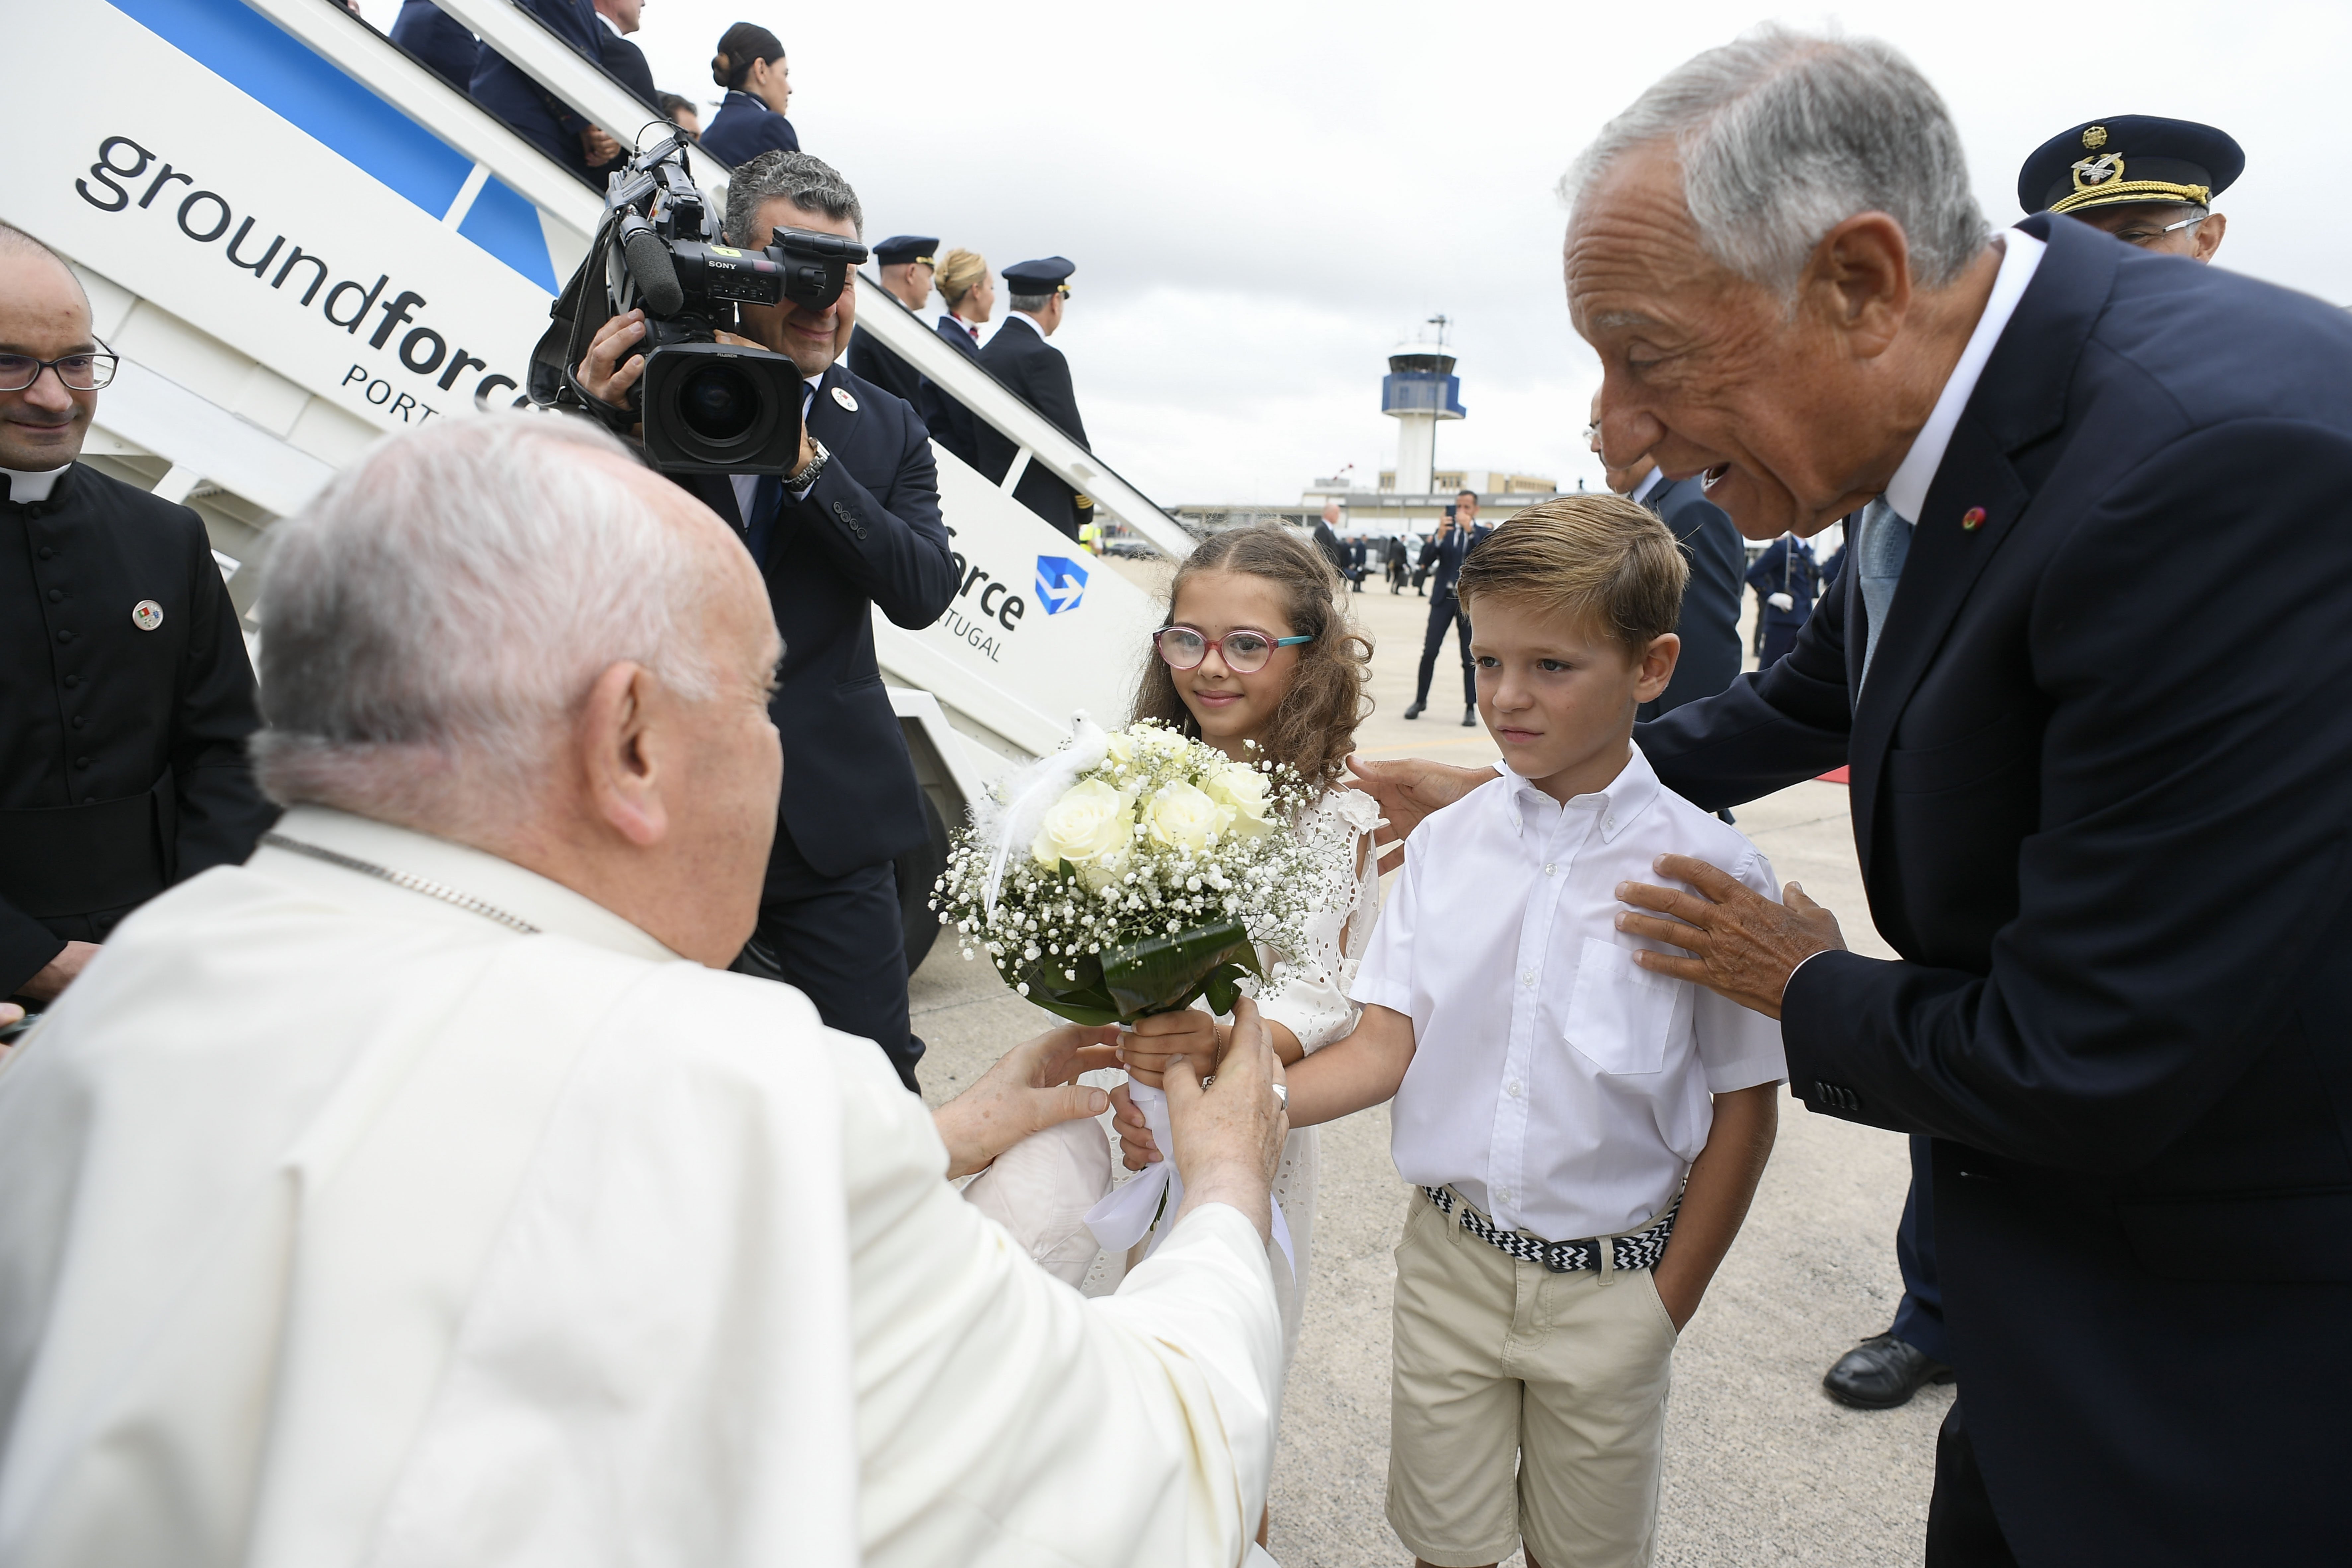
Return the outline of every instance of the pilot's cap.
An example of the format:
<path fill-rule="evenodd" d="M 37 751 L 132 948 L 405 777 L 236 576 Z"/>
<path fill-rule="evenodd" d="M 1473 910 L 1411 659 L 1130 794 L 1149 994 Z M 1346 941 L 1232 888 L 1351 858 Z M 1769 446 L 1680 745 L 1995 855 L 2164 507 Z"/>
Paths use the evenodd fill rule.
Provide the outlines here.
<path fill-rule="evenodd" d="M 898 235 L 879 241 L 874 247 L 874 255 L 880 265 L 895 265 L 911 262 L 935 266 L 935 255 L 939 242 L 935 237 Z"/>
<path fill-rule="evenodd" d="M 2242 174 L 2245 156 L 2236 141 L 2219 129 L 2192 121 L 2152 116 L 2126 115 L 2085 122 L 2046 142 L 2023 162 L 2017 194 L 2024 211 L 2066 213 L 2113 205 L 2184 203 L 2205 206 Z"/>
<path fill-rule="evenodd" d="M 1066 258 L 1057 256 L 1015 264 L 1005 268 L 1003 275 L 1012 292 L 1025 297 L 1056 293 L 1066 295 L 1070 292 L 1066 280 L 1075 270 L 1075 264 Z"/>

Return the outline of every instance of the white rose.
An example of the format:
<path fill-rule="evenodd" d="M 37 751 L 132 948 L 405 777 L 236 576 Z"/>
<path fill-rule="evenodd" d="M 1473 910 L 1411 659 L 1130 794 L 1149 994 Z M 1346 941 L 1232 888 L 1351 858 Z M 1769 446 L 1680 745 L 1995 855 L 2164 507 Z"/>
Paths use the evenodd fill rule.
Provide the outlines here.
<path fill-rule="evenodd" d="M 1170 785 L 1156 795 L 1145 808 L 1143 820 L 1152 837 L 1162 844 L 1195 850 L 1202 848 L 1212 833 L 1223 833 L 1234 821 L 1235 814 L 1233 806 L 1218 803 L 1197 786 L 1181 783 Z"/>
<path fill-rule="evenodd" d="M 1170 757 L 1181 755 L 1189 750 L 1191 743 L 1187 739 L 1171 729 L 1157 724 L 1139 724 L 1132 731 L 1138 748 Z"/>
<path fill-rule="evenodd" d="M 1109 732 L 1107 738 L 1108 757 L 1116 763 L 1131 763 L 1136 757 L 1136 743 L 1126 731 Z"/>
<path fill-rule="evenodd" d="M 1127 847 L 1132 833 L 1133 818 L 1120 792 L 1097 780 L 1087 780 L 1072 787 L 1045 813 L 1032 846 L 1033 858 L 1049 869 L 1065 858 L 1080 867 Z"/>
<path fill-rule="evenodd" d="M 1272 784 L 1268 776 L 1254 768 L 1239 763 L 1229 763 L 1214 770 L 1205 782 L 1209 795 L 1235 809 L 1234 825 L 1237 831 L 1252 837 L 1267 830 L 1272 800 Z"/>

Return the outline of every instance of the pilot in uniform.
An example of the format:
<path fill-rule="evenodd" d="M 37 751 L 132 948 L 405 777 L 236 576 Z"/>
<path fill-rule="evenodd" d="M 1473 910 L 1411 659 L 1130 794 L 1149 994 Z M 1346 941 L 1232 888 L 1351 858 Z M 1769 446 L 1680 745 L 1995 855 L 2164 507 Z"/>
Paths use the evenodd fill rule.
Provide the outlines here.
<path fill-rule="evenodd" d="M 872 248 L 885 290 L 919 318 L 931 290 L 938 241 L 935 237 L 898 235 L 880 241 Z M 922 411 L 925 405 L 924 379 L 917 370 L 886 346 L 862 322 L 855 328 L 848 353 L 849 369 L 856 375 L 892 393 Z"/>
<path fill-rule="evenodd" d="M 2043 142 L 2021 165 L 2016 193 L 2024 212 L 2065 214 L 2140 248 L 2206 263 L 2219 247 L 2228 221 L 2210 203 L 2242 174 L 2245 154 L 2232 137 L 2210 125 L 2163 117 L 2124 115 L 2084 122 Z M 1898 1226 L 1895 1249 L 1905 1292 L 1889 1331 L 1863 1341 L 1833 1364 L 1823 1379 L 1827 1391 L 1843 1403 L 1872 1408 L 1899 1406 L 1927 1381 L 1951 1381 L 1949 1340 L 1944 1323 L 1932 1211 L 1932 1140 L 1916 1136 L 1910 1140 L 1913 1179 Z"/>
<path fill-rule="evenodd" d="M 1003 271 L 1013 311 L 980 353 L 981 363 L 1004 385 L 1084 448 L 1087 444 L 1066 356 L 1045 341 L 1061 322 L 1070 292 L 1067 281 L 1076 266 L 1065 258 L 1054 257 L 1016 264 Z M 1079 493 L 1041 464 L 1032 461 L 1015 487 L 1014 498 L 1075 542 L 1082 521 Z M 976 431 L 981 473 L 1001 485 L 1018 450 L 1009 438 L 983 424 Z"/>
<path fill-rule="evenodd" d="M 80 347 L 35 349 L 71 357 L 47 365 L 21 352 L 0 356 L 0 403 L 14 406 L 0 440 L 0 996 L 45 1005 L 88 954 L 68 943 L 103 943 L 118 922 L 147 899 L 214 866 L 241 864 L 278 814 L 257 788 L 245 744 L 259 723 L 255 681 L 234 608 L 199 516 L 75 460 L 115 358 L 88 334 L 89 306 L 65 266 L 9 230 L 0 233 L 0 338 L 14 338 L 15 308 L 33 291 L 72 294 L 80 311 Z"/>

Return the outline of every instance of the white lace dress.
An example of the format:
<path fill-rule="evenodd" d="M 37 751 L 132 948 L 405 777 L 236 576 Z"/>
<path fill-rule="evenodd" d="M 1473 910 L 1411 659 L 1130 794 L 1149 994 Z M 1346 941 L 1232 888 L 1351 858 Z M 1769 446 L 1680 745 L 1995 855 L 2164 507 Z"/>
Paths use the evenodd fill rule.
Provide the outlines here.
<path fill-rule="evenodd" d="M 1308 811 L 1301 828 L 1325 852 L 1318 857 L 1328 875 L 1328 889 L 1307 927 L 1307 951 L 1276 961 L 1259 1008 L 1266 1021 L 1288 1027 L 1308 1055 L 1352 1032 L 1360 1008 L 1349 995 L 1378 914 L 1381 895 L 1370 838 L 1381 814 L 1371 796 L 1353 788 L 1334 788 Z M 1311 1250 L 1319 1175 L 1319 1128 L 1308 1127 L 1288 1134 L 1272 1193 L 1284 1210 L 1293 1242 L 1297 1275 L 1282 1294 L 1286 1357 L 1295 1353 L 1311 1269 Z"/>

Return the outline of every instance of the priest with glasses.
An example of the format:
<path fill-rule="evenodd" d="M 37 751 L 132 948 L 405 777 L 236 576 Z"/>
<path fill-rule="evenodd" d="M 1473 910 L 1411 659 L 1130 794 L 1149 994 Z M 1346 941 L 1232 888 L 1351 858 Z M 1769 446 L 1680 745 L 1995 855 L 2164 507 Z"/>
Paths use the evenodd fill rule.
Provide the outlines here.
<path fill-rule="evenodd" d="M 242 863 L 277 814 L 255 785 L 244 743 L 258 723 L 255 681 L 233 606 L 202 521 L 191 509 L 162 500 L 79 461 L 100 394 L 113 377 L 117 358 L 94 334 L 89 301 L 71 268 L 37 239 L 0 223 L 0 1003 L 45 1008 L 73 981 L 123 916 L 155 894 L 211 867 Z"/>

